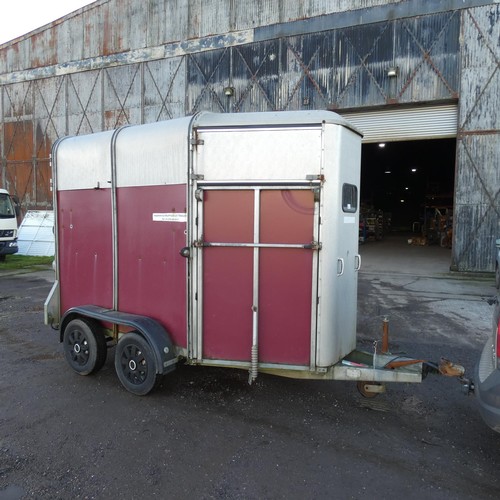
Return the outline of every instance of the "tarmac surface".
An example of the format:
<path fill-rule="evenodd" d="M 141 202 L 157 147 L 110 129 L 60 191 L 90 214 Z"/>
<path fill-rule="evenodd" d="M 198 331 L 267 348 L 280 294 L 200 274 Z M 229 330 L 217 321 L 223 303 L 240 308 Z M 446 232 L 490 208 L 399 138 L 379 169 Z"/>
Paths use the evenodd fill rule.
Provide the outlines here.
<path fill-rule="evenodd" d="M 371 400 L 359 396 L 354 383 L 293 380 L 260 374 L 253 386 L 247 385 L 248 373 L 237 370 L 182 366 L 166 378 L 158 390 L 146 397 L 135 397 L 122 388 L 114 372 L 112 349 L 104 368 L 94 376 L 80 377 L 66 365 L 57 333 L 43 324 L 43 302 L 50 289 L 54 271 L 43 270 L 28 274 L 0 273 L 0 496 L 0 500 L 36 499 L 179 498 L 225 499 L 335 498 L 496 499 L 500 497 L 500 435 L 490 430 L 480 418 L 474 397 L 462 394 L 459 381 L 432 375 L 420 384 L 389 384 L 386 392 Z M 485 300 L 496 293 L 493 275 L 467 276 L 449 272 L 450 251 L 439 247 L 410 247 L 404 238 L 388 238 L 380 242 L 369 242 L 361 246 L 362 268 L 359 274 L 358 313 L 359 347 L 369 351 L 381 336 L 382 319 L 389 319 L 392 354 L 404 353 L 431 361 L 443 356 L 464 365 L 471 374 L 490 329 L 492 309 Z"/>

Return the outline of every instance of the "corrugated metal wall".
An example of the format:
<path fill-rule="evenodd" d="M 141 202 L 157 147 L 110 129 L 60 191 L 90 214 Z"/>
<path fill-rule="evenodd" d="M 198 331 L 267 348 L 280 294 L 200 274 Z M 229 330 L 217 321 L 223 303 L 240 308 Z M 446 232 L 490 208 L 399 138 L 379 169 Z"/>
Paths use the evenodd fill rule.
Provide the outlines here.
<path fill-rule="evenodd" d="M 99 0 L 59 22 L 53 23 L 46 29 L 37 30 L 36 34 L 2 50 L 3 54 L 0 63 L 0 74 L 41 66 L 47 66 L 66 61 L 76 61 L 148 47 L 154 47 L 180 40 L 189 40 L 244 30 L 251 30 L 259 26 L 266 26 L 333 13 L 370 8 L 375 6 L 401 3 L 384 0 L 167 0 L 142 1 L 138 0 Z"/>
<path fill-rule="evenodd" d="M 457 155 L 454 226 L 453 265 L 459 271 L 473 271 L 494 270 L 495 240 L 500 237 L 500 4 L 463 11 L 462 25 L 461 76 L 459 110 L 459 131 L 457 143 Z"/>
<path fill-rule="evenodd" d="M 207 109 L 223 112 L 257 111 L 295 109 L 359 109 L 390 104 L 453 101 L 460 97 L 460 132 L 457 171 L 457 216 L 454 261 L 459 270 L 491 270 L 491 251 L 480 246 L 485 237 L 492 239 L 494 214 L 499 211 L 496 192 L 481 195 L 481 204 L 473 201 L 465 188 L 473 175 L 476 183 L 499 185 L 491 160 L 498 162 L 498 108 L 498 94 L 491 91 L 498 79 L 498 5 L 417 15 L 410 7 L 427 10 L 431 5 L 410 0 L 388 1 L 264 0 L 243 3 L 236 0 L 153 0 L 146 3 L 135 0 L 101 0 L 15 43 L 0 47 L 0 151 L 2 159 L 1 183 L 22 197 L 24 209 L 43 209 L 51 206 L 49 155 L 50 147 L 59 136 L 100 131 L 128 123 L 145 123 L 184 115 Z M 387 77 L 388 67 L 397 67 L 397 79 Z M 225 97 L 223 87 L 234 87 L 234 97 Z M 477 66 L 486 80 L 473 79 Z M 471 229 L 471 222 L 479 222 L 480 230 Z M 456 4 L 455 0 L 443 0 L 440 4 Z M 497 132 L 485 135 L 486 128 Z"/>

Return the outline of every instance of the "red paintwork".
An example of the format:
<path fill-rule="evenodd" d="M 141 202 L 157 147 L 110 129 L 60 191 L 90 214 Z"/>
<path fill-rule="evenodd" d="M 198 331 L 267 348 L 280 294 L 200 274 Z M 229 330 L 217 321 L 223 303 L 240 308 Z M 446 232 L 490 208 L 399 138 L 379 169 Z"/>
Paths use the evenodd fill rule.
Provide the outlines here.
<path fill-rule="evenodd" d="M 312 251 L 304 249 L 276 248 L 260 248 L 259 295 L 259 362 L 308 365 L 310 358 L 311 331 L 312 271 Z M 253 288 L 253 248 L 208 247 L 203 250 L 203 354 L 205 358 L 249 361 L 251 357 Z M 310 244 L 313 237 L 313 221 L 314 203 L 312 191 L 287 191 L 270 190 L 261 192 L 260 243 Z M 223 243 L 253 243 L 254 191 L 205 191 L 204 204 L 204 242 Z"/>
<path fill-rule="evenodd" d="M 87 190 L 58 191 L 58 213 L 59 273 L 61 297 L 61 313 L 74 306 L 92 304 L 108 308 L 112 307 L 112 241 L 111 218 L 111 193 L 109 189 Z"/>
<path fill-rule="evenodd" d="M 203 321 L 203 354 L 204 358 L 243 361 L 250 359 L 252 340 L 252 303 L 253 252 L 252 248 L 205 248 L 203 257 L 204 269 Z"/>
<path fill-rule="evenodd" d="M 305 365 L 309 364 L 311 343 L 312 262 L 312 251 L 308 249 L 280 249 L 270 248 L 260 250 L 259 295 L 259 361 L 266 362 Z M 261 191 L 260 241 L 266 243 L 309 244 L 313 238 L 313 226 L 314 200 L 312 190 L 274 191 Z"/>
<path fill-rule="evenodd" d="M 178 252 L 186 245 L 185 222 L 153 222 L 152 213 L 186 213 L 186 185 L 118 188 L 117 193 L 118 235 L 118 310 L 148 316 L 158 320 L 168 329 L 175 345 L 187 348 L 187 308 L 186 304 L 187 262 Z M 62 312 L 75 305 L 92 304 L 112 308 L 112 258 L 111 191 L 102 190 L 62 191 L 58 192 L 59 244 L 63 251 L 59 252 Z M 259 362 L 309 365 L 311 337 L 312 251 L 307 249 L 264 248 L 259 250 L 260 259 L 259 282 Z M 203 249 L 203 358 L 250 362 L 252 341 L 253 271 L 253 248 L 208 247 Z M 260 242 L 265 243 L 311 243 L 313 232 L 313 196 L 311 191 L 289 191 L 269 190 L 261 192 Z M 216 243 L 254 243 L 254 190 L 222 190 L 204 192 L 204 241 Z"/>
<path fill-rule="evenodd" d="M 261 192 L 261 205 L 260 238 L 261 243 L 310 244 L 313 238 L 313 230 L 314 198 L 311 190 L 269 190 Z"/>
<path fill-rule="evenodd" d="M 203 249 L 203 356 L 210 359 L 249 360 L 252 340 L 253 256 L 253 248 L 225 248 L 215 247 Z M 253 243 L 253 191 L 208 191 L 204 193 L 204 241 L 223 243 Z"/>
<path fill-rule="evenodd" d="M 165 222 L 153 221 L 152 213 L 186 213 L 186 185 L 168 185 L 119 188 L 117 192 L 118 236 L 118 310 L 148 316 L 161 322 L 170 334 L 174 345 L 187 347 L 186 298 L 187 260 L 178 254 L 186 244 L 186 224 L 182 222 Z"/>

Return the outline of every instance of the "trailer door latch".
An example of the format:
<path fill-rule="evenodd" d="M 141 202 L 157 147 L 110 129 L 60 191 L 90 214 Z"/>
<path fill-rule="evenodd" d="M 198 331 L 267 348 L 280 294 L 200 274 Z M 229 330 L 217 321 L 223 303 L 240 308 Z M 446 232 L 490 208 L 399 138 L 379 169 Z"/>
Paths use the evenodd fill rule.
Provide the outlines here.
<path fill-rule="evenodd" d="M 322 246 L 322 244 L 321 243 L 316 241 L 312 241 L 311 244 L 304 245 L 304 248 L 307 249 L 317 250 L 321 250 Z"/>

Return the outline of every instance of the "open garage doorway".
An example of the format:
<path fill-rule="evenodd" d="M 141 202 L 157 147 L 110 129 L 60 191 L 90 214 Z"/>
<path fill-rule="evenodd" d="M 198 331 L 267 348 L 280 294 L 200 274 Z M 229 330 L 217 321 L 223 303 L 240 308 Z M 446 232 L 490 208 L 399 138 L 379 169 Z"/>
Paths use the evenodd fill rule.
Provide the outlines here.
<path fill-rule="evenodd" d="M 418 105 L 387 107 L 366 111 L 346 111 L 341 114 L 363 133 L 361 180 L 360 251 L 363 257 L 363 268 L 377 271 L 392 270 L 400 266 L 404 272 L 417 269 L 424 273 L 448 272 L 451 264 L 451 246 L 453 242 L 453 211 L 455 176 L 457 121 L 457 102 L 432 105 Z"/>
<path fill-rule="evenodd" d="M 456 142 L 454 138 L 362 144 L 360 234 L 360 252 L 363 257 L 363 267 L 365 271 L 411 273 L 429 275 L 441 274 L 449 271 L 451 259 Z"/>
<path fill-rule="evenodd" d="M 429 140 L 370 143 L 362 145 L 361 191 L 362 219 L 380 218 L 380 225 L 375 233 L 370 226 L 367 236 L 379 238 L 388 233 L 403 233 L 425 238 L 428 244 L 439 244 L 443 246 L 450 246 L 453 217 L 453 205 L 456 139 L 433 139 Z"/>

